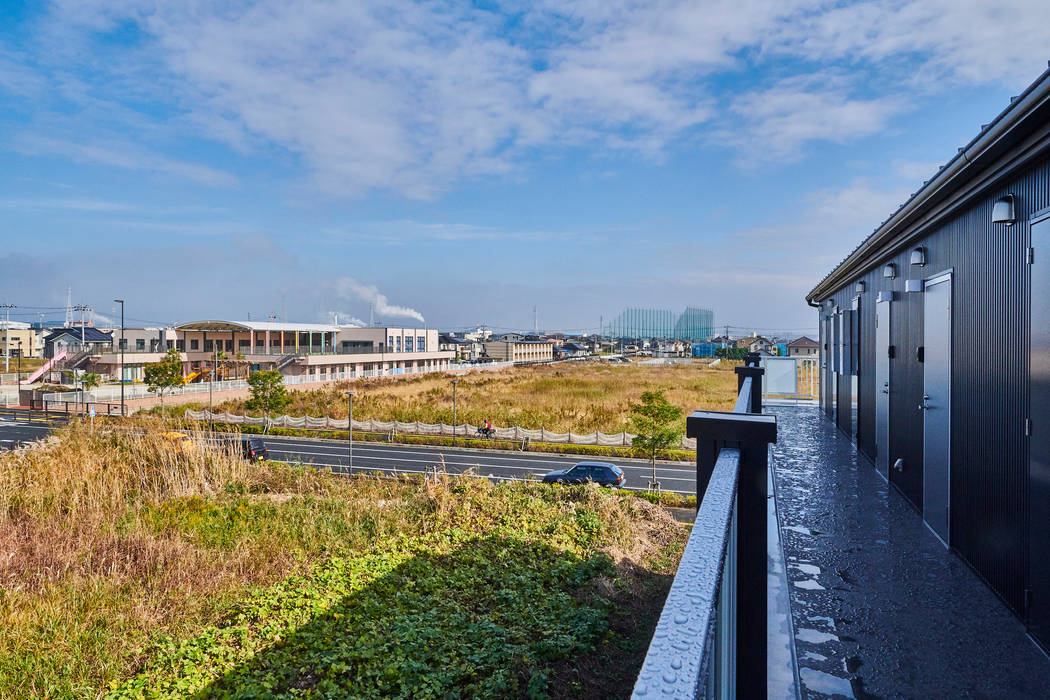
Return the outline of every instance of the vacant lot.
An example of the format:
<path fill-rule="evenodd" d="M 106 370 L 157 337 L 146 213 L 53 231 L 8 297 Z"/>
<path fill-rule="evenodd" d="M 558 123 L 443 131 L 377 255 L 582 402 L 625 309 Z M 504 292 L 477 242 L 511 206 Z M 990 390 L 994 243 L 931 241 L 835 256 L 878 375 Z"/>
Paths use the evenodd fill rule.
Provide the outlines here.
<path fill-rule="evenodd" d="M 90 431 L 83 425 L 50 438 L 39 447 L 0 454 L 0 697 L 270 697 L 313 696 L 618 697 L 629 693 L 686 535 L 661 509 L 641 500 L 591 487 L 554 487 L 525 483 L 493 485 L 482 479 L 401 481 L 362 477 L 351 480 L 282 465 L 249 465 L 230 453 L 154 434 L 141 437 Z"/>
<path fill-rule="evenodd" d="M 701 364 L 649 366 L 588 363 L 565 363 L 553 365 L 514 368 L 498 371 L 479 371 L 460 376 L 457 391 L 457 422 L 477 425 L 488 419 L 497 425 L 587 433 L 599 430 L 610 434 L 627 429 L 631 402 L 637 402 L 644 391 L 663 390 L 669 400 L 687 412 L 698 409 L 731 410 L 736 399 L 736 378 L 731 368 L 713 369 Z M 293 402 L 284 411 L 290 415 L 347 417 L 346 391 L 349 387 L 357 393 L 354 399 L 355 420 L 410 421 L 452 424 L 452 375 L 423 375 L 409 378 L 364 380 L 340 383 L 324 389 L 292 392 Z M 243 400 L 222 403 L 217 410 L 245 414 Z"/>

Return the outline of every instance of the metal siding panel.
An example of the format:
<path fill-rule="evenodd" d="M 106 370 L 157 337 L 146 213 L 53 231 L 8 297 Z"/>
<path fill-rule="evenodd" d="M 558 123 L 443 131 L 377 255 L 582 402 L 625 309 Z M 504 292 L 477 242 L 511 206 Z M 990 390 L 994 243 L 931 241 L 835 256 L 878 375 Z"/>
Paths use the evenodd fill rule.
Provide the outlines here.
<path fill-rule="evenodd" d="M 916 348 L 923 345 L 923 294 L 903 292 L 905 279 L 922 279 L 942 270 L 953 268 L 954 301 L 952 339 L 951 495 L 952 546 L 1016 613 L 1022 613 L 1028 570 L 1028 449 L 1022 426 L 1028 412 L 1029 276 L 1024 252 L 1029 244 L 1029 216 L 1050 206 L 1050 160 L 1045 158 L 920 241 L 927 251 L 926 267 L 910 266 L 910 249 L 891 258 L 872 260 L 872 268 L 861 278 L 867 283 L 860 316 L 859 448 L 870 456 L 874 451 L 874 298 L 880 290 L 897 291 L 889 337 L 897 356 L 890 361 L 890 466 L 899 457 L 906 463 L 903 472 L 890 471 L 890 479 L 917 508 L 922 502 L 922 416 L 918 409 L 923 391 L 923 365 L 916 359 Z M 1017 197 L 1018 221 L 1014 226 L 991 225 L 991 208 L 996 198 L 1011 192 Z M 835 416 L 840 427 L 849 432 L 849 385 L 847 376 L 837 386 L 839 406 Z M 837 291 L 833 299 L 842 308 L 847 308 L 857 279 Z M 880 275 L 887 262 L 897 263 L 898 277 L 889 281 Z"/>

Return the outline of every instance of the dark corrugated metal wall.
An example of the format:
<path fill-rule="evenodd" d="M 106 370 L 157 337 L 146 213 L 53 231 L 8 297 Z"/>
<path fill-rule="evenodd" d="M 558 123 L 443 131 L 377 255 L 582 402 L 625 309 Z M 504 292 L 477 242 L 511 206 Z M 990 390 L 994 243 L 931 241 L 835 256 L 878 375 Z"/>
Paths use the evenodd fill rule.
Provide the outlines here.
<path fill-rule="evenodd" d="M 918 408 L 923 392 L 923 371 L 915 352 L 923 343 L 923 294 L 904 292 L 905 279 L 924 279 L 946 269 L 953 268 L 951 544 L 1016 611 L 1022 613 L 1027 563 L 1027 442 L 1023 427 L 1028 408 L 1028 268 L 1025 255 L 1029 242 L 1028 217 L 1050 205 L 1050 161 L 1045 159 L 915 244 L 926 247 L 927 264 L 922 267 L 909 265 L 910 248 L 892 259 L 881 260 L 864 275 L 836 292 L 833 304 L 848 310 L 858 279 L 867 284 L 860 308 L 859 449 L 870 457 L 875 455 L 874 300 L 881 289 L 898 292 L 892 307 L 890 342 L 897 350 L 890 364 L 890 464 L 902 457 L 905 470 L 890 473 L 891 480 L 917 508 L 922 505 L 922 415 Z M 991 224 L 991 210 L 994 200 L 1009 192 L 1017 197 L 1018 223 L 1011 227 Z M 843 375 L 839 383 L 839 404 L 849 400 L 849 378 Z M 898 276 L 891 281 L 882 277 L 883 264 L 896 262 Z M 849 432 L 849 411 L 837 411 L 839 426 Z"/>

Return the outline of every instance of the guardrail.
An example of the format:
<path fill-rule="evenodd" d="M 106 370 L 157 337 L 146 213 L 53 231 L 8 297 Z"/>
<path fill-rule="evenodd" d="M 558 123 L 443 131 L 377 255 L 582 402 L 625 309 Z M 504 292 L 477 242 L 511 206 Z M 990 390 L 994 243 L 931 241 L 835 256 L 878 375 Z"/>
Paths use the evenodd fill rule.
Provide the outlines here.
<path fill-rule="evenodd" d="M 697 440 L 697 516 L 633 692 L 633 698 L 758 698 L 767 696 L 767 541 L 769 444 L 776 442 L 776 416 L 761 414 L 762 373 L 757 355 L 750 355 L 744 367 L 738 367 L 738 400 L 733 413 L 696 411 L 687 420 L 687 435 Z"/>

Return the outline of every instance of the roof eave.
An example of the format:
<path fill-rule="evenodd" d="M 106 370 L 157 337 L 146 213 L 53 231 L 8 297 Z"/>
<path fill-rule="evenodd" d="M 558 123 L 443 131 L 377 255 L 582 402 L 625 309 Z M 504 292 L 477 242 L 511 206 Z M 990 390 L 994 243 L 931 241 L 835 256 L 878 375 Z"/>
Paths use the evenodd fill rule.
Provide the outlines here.
<path fill-rule="evenodd" d="M 1000 142 L 1023 122 L 1034 110 L 1050 101 L 1050 69 L 1048 69 L 990 123 L 966 146 L 960 149 L 955 156 L 875 230 L 806 295 L 807 303 L 823 299 L 831 294 L 854 274 L 867 267 L 863 261 L 906 230 L 918 213 L 931 202 L 938 201 L 952 191 L 959 188 L 976 166 L 981 156 Z"/>

